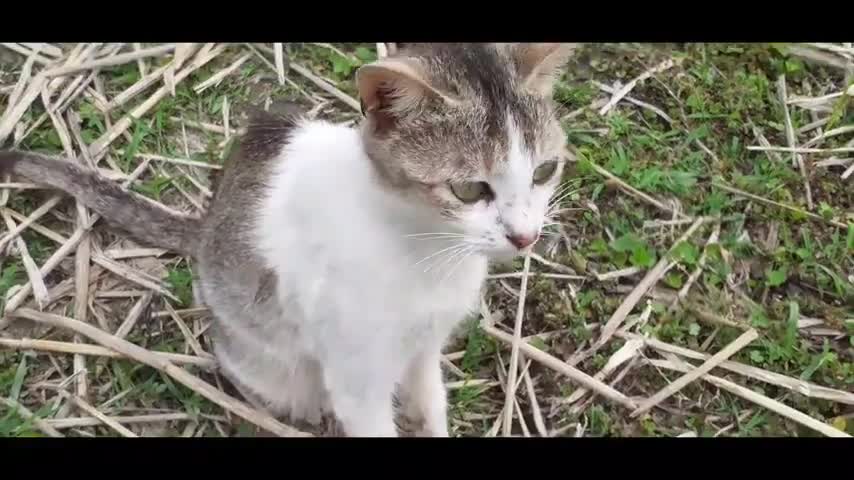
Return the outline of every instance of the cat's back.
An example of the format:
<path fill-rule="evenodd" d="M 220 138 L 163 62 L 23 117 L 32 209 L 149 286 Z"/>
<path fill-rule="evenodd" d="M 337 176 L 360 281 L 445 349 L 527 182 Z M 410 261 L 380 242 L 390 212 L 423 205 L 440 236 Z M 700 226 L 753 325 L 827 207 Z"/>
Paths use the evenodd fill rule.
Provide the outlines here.
<path fill-rule="evenodd" d="M 252 232 L 257 219 L 253 212 L 257 212 L 271 186 L 270 179 L 274 172 L 279 152 L 288 141 L 298 122 L 296 116 L 257 111 L 250 117 L 246 132 L 234 142 L 222 168 L 214 173 L 211 179 L 212 197 L 206 209 L 204 222 L 205 228 L 204 243 L 208 258 L 231 257 L 231 254 L 250 253 L 254 250 Z"/>
<path fill-rule="evenodd" d="M 211 190 L 213 194 L 207 206 L 200 235 L 201 251 L 196 265 L 200 276 L 200 289 L 206 301 L 216 303 L 219 309 L 244 306 L 253 302 L 270 269 L 260 252 L 254 232 L 263 203 L 271 187 L 271 179 L 280 153 L 298 123 L 296 109 L 288 111 L 270 112 L 256 111 L 251 115 L 245 133 L 236 139 L 221 169 L 211 176 Z"/>
<path fill-rule="evenodd" d="M 253 231 L 263 220 L 264 212 L 272 203 L 285 202 L 290 207 L 295 207 L 294 197 L 299 199 L 299 204 L 311 204 L 315 195 L 325 195 L 329 188 L 341 190 L 338 185 L 346 177 L 351 178 L 361 170 L 352 157 L 360 152 L 358 135 L 351 129 L 320 120 L 309 120 L 302 117 L 296 106 L 280 107 L 277 112 L 255 111 L 249 120 L 245 133 L 236 140 L 222 168 L 212 177 L 211 188 L 213 195 L 206 210 L 205 224 L 209 249 L 230 248 L 250 249 L 256 242 Z"/>

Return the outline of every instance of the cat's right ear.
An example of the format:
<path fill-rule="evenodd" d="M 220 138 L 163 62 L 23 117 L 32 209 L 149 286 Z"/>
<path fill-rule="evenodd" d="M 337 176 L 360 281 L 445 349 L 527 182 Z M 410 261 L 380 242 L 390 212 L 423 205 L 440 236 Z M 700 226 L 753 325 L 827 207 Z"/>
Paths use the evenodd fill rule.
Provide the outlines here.
<path fill-rule="evenodd" d="M 516 66 L 517 72 L 522 79 L 523 85 L 531 91 L 544 96 L 550 96 L 558 73 L 577 49 L 580 44 L 552 43 L 516 43 L 514 44 L 498 44 L 503 48 L 507 49 Z"/>
<path fill-rule="evenodd" d="M 453 100 L 432 87 L 421 69 L 418 60 L 407 58 L 390 58 L 360 67 L 356 74 L 356 78 L 363 114 L 373 121 L 378 133 L 394 128 L 397 122 L 426 101 L 437 100 L 453 103 Z"/>

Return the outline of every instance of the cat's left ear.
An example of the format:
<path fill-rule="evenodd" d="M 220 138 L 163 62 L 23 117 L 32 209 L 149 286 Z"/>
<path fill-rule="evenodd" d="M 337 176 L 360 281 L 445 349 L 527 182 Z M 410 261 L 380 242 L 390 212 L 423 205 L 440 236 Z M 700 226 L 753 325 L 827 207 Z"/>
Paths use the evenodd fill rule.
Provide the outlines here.
<path fill-rule="evenodd" d="M 518 44 L 505 45 L 516 67 L 517 74 L 522 78 L 522 83 L 529 91 L 545 96 L 550 96 L 559 71 L 568 61 L 572 55 L 578 48 L 579 44 L 563 43 L 516 43 Z"/>
<path fill-rule="evenodd" d="M 424 72 L 418 60 L 412 58 L 398 57 L 385 59 L 360 67 L 356 74 L 356 78 L 363 114 L 374 121 L 378 130 L 392 129 L 397 122 L 416 109 L 418 105 L 425 101 L 435 100 L 453 103 L 452 99 L 433 87 Z"/>

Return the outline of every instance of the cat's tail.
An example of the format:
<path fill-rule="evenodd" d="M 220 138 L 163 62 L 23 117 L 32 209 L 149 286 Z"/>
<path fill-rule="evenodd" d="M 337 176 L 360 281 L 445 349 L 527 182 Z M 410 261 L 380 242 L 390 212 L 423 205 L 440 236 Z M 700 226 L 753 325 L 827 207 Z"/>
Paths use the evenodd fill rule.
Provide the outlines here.
<path fill-rule="evenodd" d="M 74 197 L 87 207 L 101 215 L 109 223 L 122 229 L 135 239 L 152 247 L 165 248 L 184 255 L 196 256 L 201 228 L 201 218 L 170 210 L 142 196 L 124 189 L 113 181 L 106 179 L 95 171 L 81 166 L 74 162 L 50 157 L 36 153 L 12 150 L 0 152 L 0 174 L 11 173 L 25 177 L 32 182 L 60 190 Z"/>

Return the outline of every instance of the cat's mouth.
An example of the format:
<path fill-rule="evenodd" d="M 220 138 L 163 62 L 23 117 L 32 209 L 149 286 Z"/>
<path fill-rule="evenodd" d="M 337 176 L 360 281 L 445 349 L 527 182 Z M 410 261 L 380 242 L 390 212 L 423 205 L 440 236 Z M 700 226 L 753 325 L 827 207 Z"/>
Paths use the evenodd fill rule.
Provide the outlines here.
<path fill-rule="evenodd" d="M 501 233 L 503 234 L 490 233 L 484 236 L 478 248 L 479 252 L 490 260 L 502 262 L 511 261 L 519 257 L 523 257 L 532 251 L 542 238 L 542 234 L 541 229 L 536 229 L 525 235 Z"/>
<path fill-rule="evenodd" d="M 512 245 L 491 247 L 483 250 L 484 255 L 491 260 L 502 262 L 511 261 L 519 257 L 523 257 L 533 250 L 538 241 L 538 239 L 531 243 L 521 247 Z"/>

